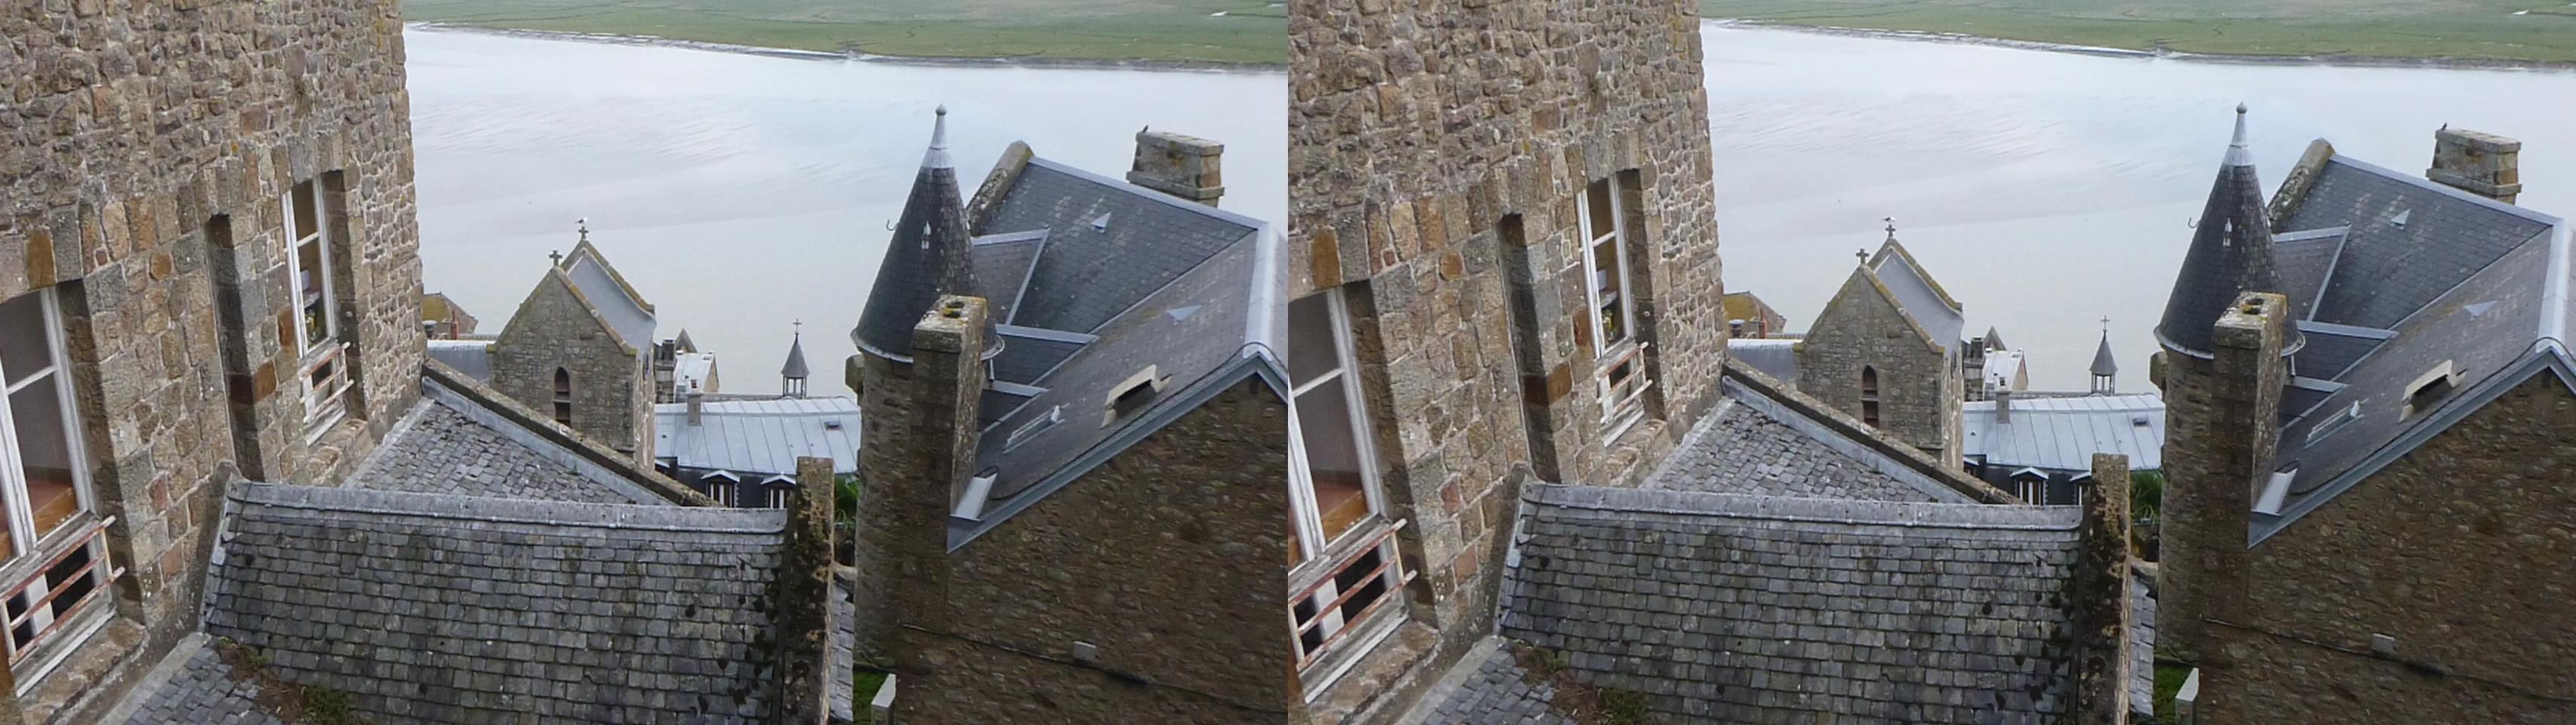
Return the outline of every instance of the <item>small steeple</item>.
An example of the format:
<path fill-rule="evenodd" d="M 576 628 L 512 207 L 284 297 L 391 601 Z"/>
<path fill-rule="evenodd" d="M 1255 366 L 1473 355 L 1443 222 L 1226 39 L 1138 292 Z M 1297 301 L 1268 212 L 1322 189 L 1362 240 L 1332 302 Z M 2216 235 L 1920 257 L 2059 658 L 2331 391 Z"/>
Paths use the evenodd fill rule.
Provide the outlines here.
<path fill-rule="evenodd" d="M 794 324 L 796 328 L 786 360 L 781 370 L 782 380 L 782 395 L 793 398 L 804 398 L 807 393 L 807 379 L 810 373 L 801 345 L 801 320 L 797 320 Z"/>
<path fill-rule="evenodd" d="M 2212 355 L 2211 328 L 2240 292 L 2282 292 L 2274 257 L 2265 198 L 2246 138 L 2246 108 L 2239 104 L 2231 140 L 2155 333 L 2162 344 L 2183 354 L 2206 359 Z M 2304 345 L 2294 330 L 2282 351 L 2287 356 Z"/>
<path fill-rule="evenodd" d="M 880 265 L 858 325 L 851 331 L 852 340 L 862 351 L 886 359 L 909 362 L 913 328 L 941 294 L 979 295 L 972 263 L 971 234 L 965 220 L 959 185 L 946 147 L 945 106 L 939 107 L 930 144 Z M 1004 344 L 987 321 L 985 359 L 998 355 Z"/>
<path fill-rule="evenodd" d="M 2108 317 L 2102 318 L 2103 326 L 2102 336 L 2090 368 L 2092 382 L 2091 393 L 2098 395 L 2108 395 L 2116 393 L 2116 379 L 2117 368 L 2114 354 L 2108 343 L 2107 334 Z"/>

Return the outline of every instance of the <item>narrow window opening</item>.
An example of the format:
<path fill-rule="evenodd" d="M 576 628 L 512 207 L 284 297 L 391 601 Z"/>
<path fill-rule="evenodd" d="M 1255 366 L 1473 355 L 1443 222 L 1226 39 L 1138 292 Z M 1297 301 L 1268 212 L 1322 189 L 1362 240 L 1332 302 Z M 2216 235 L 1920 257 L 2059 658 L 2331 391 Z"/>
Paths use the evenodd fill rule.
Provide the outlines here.
<path fill-rule="evenodd" d="M 1861 373 L 1860 389 L 1861 417 L 1864 424 L 1874 428 L 1880 426 L 1880 394 L 1877 374 L 1873 366 L 1863 366 Z"/>
<path fill-rule="evenodd" d="M 555 372 L 553 384 L 554 388 L 553 400 L 553 418 L 555 422 L 569 426 L 572 419 L 573 396 L 571 379 L 568 369 L 560 367 Z"/>

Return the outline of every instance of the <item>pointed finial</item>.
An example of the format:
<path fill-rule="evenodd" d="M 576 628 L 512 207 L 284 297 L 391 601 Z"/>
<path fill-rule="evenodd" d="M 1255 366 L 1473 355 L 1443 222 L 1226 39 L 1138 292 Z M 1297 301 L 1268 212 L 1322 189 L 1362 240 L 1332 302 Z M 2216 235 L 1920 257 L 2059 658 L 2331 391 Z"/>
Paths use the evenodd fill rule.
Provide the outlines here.
<path fill-rule="evenodd" d="M 1896 226 L 1894 225 L 1892 217 L 1883 217 L 1882 221 L 1886 223 L 1887 241 L 1895 241 Z"/>
<path fill-rule="evenodd" d="M 2247 138 L 2247 106 L 2241 102 L 2237 107 L 2233 135 L 2223 163 L 2228 166 L 2252 166 L 2253 162 Z"/>
<path fill-rule="evenodd" d="M 948 153 L 945 125 L 946 110 L 944 104 L 935 108 L 934 132 L 923 162 L 923 168 L 954 168 Z"/>
<path fill-rule="evenodd" d="M 550 251 L 549 257 L 552 263 L 560 267 L 563 256 L 559 250 Z"/>
<path fill-rule="evenodd" d="M 580 241 L 587 241 L 588 230 L 586 217 L 577 219 L 577 231 L 579 235 Z"/>
<path fill-rule="evenodd" d="M 1855 257 L 1857 258 L 1865 265 L 1869 255 L 1867 249 L 1855 249 Z"/>
<path fill-rule="evenodd" d="M 2109 321 L 2108 315 L 2101 318 L 2102 328 L 2103 332 L 2107 335 L 2107 329 Z"/>
<path fill-rule="evenodd" d="M 793 339 L 801 340 L 801 318 L 797 318 L 792 323 L 794 329 L 792 333 Z"/>

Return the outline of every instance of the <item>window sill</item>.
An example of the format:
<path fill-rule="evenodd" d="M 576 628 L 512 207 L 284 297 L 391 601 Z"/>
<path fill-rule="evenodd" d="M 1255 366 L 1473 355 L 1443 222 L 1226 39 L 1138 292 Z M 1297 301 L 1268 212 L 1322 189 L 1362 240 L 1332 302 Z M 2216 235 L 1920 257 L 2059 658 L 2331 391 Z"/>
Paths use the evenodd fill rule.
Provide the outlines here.
<path fill-rule="evenodd" d="M 1292 600 L 1308 594 L 1326 578 L 1352 560 L 1383 543 L 1390 536 L 1405 527 L 1407 521 L 1388 522 L 1378 514 L 1373 514 L 1357 523 L 1340 538 L 1313 557 L 1292 567 L 1287 578 L 1289 585 L 1287 592 Z"/>
<path fill-rule="evenodd" d="M 1400 601 L 1390 600 L 1350 627 L 1351 635 L 1329 645 L 1313 662 L 1299 672 L 1305 686 L 1301 696 L 1308 702 L 1312 702 L 1331 689 L 1385 643 L 1409 618 L 1406 607 Z M 1390 597 L 1402 597 L 1402 592 L 1391 592 Z"/>

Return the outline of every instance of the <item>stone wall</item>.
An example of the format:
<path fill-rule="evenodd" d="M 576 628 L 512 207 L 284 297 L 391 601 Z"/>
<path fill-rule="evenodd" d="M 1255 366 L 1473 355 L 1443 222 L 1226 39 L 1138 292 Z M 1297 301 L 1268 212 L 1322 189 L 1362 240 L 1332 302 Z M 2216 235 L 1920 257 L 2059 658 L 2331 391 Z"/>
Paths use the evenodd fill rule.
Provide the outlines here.
<path fill-rule="evenodd" d="M 1862 400 L 1862 368 L 1875 369 L 1879 400 L 1877 428 L 1912 445 L 1937 460 L 1952 461 L 1958 444 L 1963 393 L 1958 361 L 1937 341 L 1926 337 L 1868 272 L 1855 270 L 1810 327 L 1806 337 L 1794 345 L 1798 361 L 1798 389 L 1855 418 L 1864 420 Z"/>
<path fill-rule="evenodd" d="M 50 286 L 64 302 L 79 414 L 100 512 L 119 517 L 110 533 L 111 555 L 130 572 L 118 588 L 120 616 L 150 633 L 126 652 L 98 644 L 74 656 L 123 660 L 95 681 L 45 688 L 23 708 L 29 719 L 85 722 L 193 624 L 221 488 L 237 473 L 312 485 L 336 481 L 418 396 L 420 288 L 401 28 L 395 3 L 338 1 L 288 4 L 199 0 L 141 4 L 61 0 L 0 9 L 0 299 Z M 306 179 L 342 201 L 343 218 L 328 222 L 342 252 L 341 329 L 355 345 L 356 404 L 347 419 L 308 442 L 295 356 L 282 346 L 289 295 L 281 196 Z"/>
<path fill-rule="evenodd" d="M 2576 397 L 2560 377 L 2545 370 L 2250 550 L 2244 602 L 2211 613 L 2228 624 L 2207 624 L 2209 647 L 2201 653 L 2203 724 L 2295 722 L 2325 712 L 2351 723 L 2558 723 L 2576 721 L 2576 607 L 2567 603 L 2576 586 L 2576 495 L 2564 473 L 2576 469 Z M 2376 653 L 2373 635 L 2393 637 L 2394 648 Z"/>
<path fill-rule="evenodd" d="M 1080 722 L 1278 723 L 1286 716 L 1282 658 L 1291 650 L 1283 619 L 1286 502 L 1276 485 L 1288 477 L 1285 446 L 1247 445 L 1247 441 L 1285 441 L 1287 412 L 1279 391 L 1249 378 L 950 554 L 947 636 L 906 631 L 927 650 L 939 684 L 919 692 L 918 709 L 906 709 L 904 723 Z M 1074 648 L 1078 642 L 1096 646 L 1096 659 L 1084 664 Z"/>
<path fill-rule="evenodd" d="M 1390 513 L 1412 522 L 1398 537 L 1405 565 L 1418 574 L 1411 616 L 1441 630 L 1441 645 L 1414 672 L 1438 672 L 1492 627 L 1494 578 L 1517 499 L 1514 472 L 1570 483 L 1620 485 L 1642 476 L 1715 399 L 1725 334 L 1696 7 L 1674 0 L 1407 2 L 1403 0 L 1323 0 L 1291 4 L 1290 296 L 1339 287 L 1352 303 L 1360 371 Z M 1616 177 L 1632 191 L 1625 203 L 1643 368 L 1653 384 L 1644 397 L 1645 420 L 1607 441 L 1590 337 L 1576 199 L 1589 183 Z M 1371 681 L 1346 686 L 1410 693 L 1404 682 Z M 1376 703 L 1381 716 L 1401 711 L 1404 703 Z"/>
<path fill-rule="evenodd" d="M 2158 656 L 2194 663 L 2208 655 L 2207 620 L 2243 608 L 2245 600 L 2246 542 L 2255 482 L 2269 473 L 2278 434 L 2276 414 L 2285 368 L 2281 352 L 2289 331 L 2290 306 L 2281 295 L 2246 293 L 2214 324 L 2212 358 L 2202 358 L 2168 347 L 2161 353 L 2166 365 L 2160 381 L 2169 416 L 2163 459 L 2168 480 L 2161 505 Z"/>
<path fill-rule="evenodd" d="M 573 395 L 570 427 L 578 433 L 632 456 L 639 464 L 652 464 L 651 406 L 655 397 L 648 351 L 626 347 L 615 331 L 582 301 L 569 279 L 560 270 L 550 268 L 490 346 L 491 387 L 551 417 L 554 409 L 554 376 L 558 367 L 569 371 Z"/>

